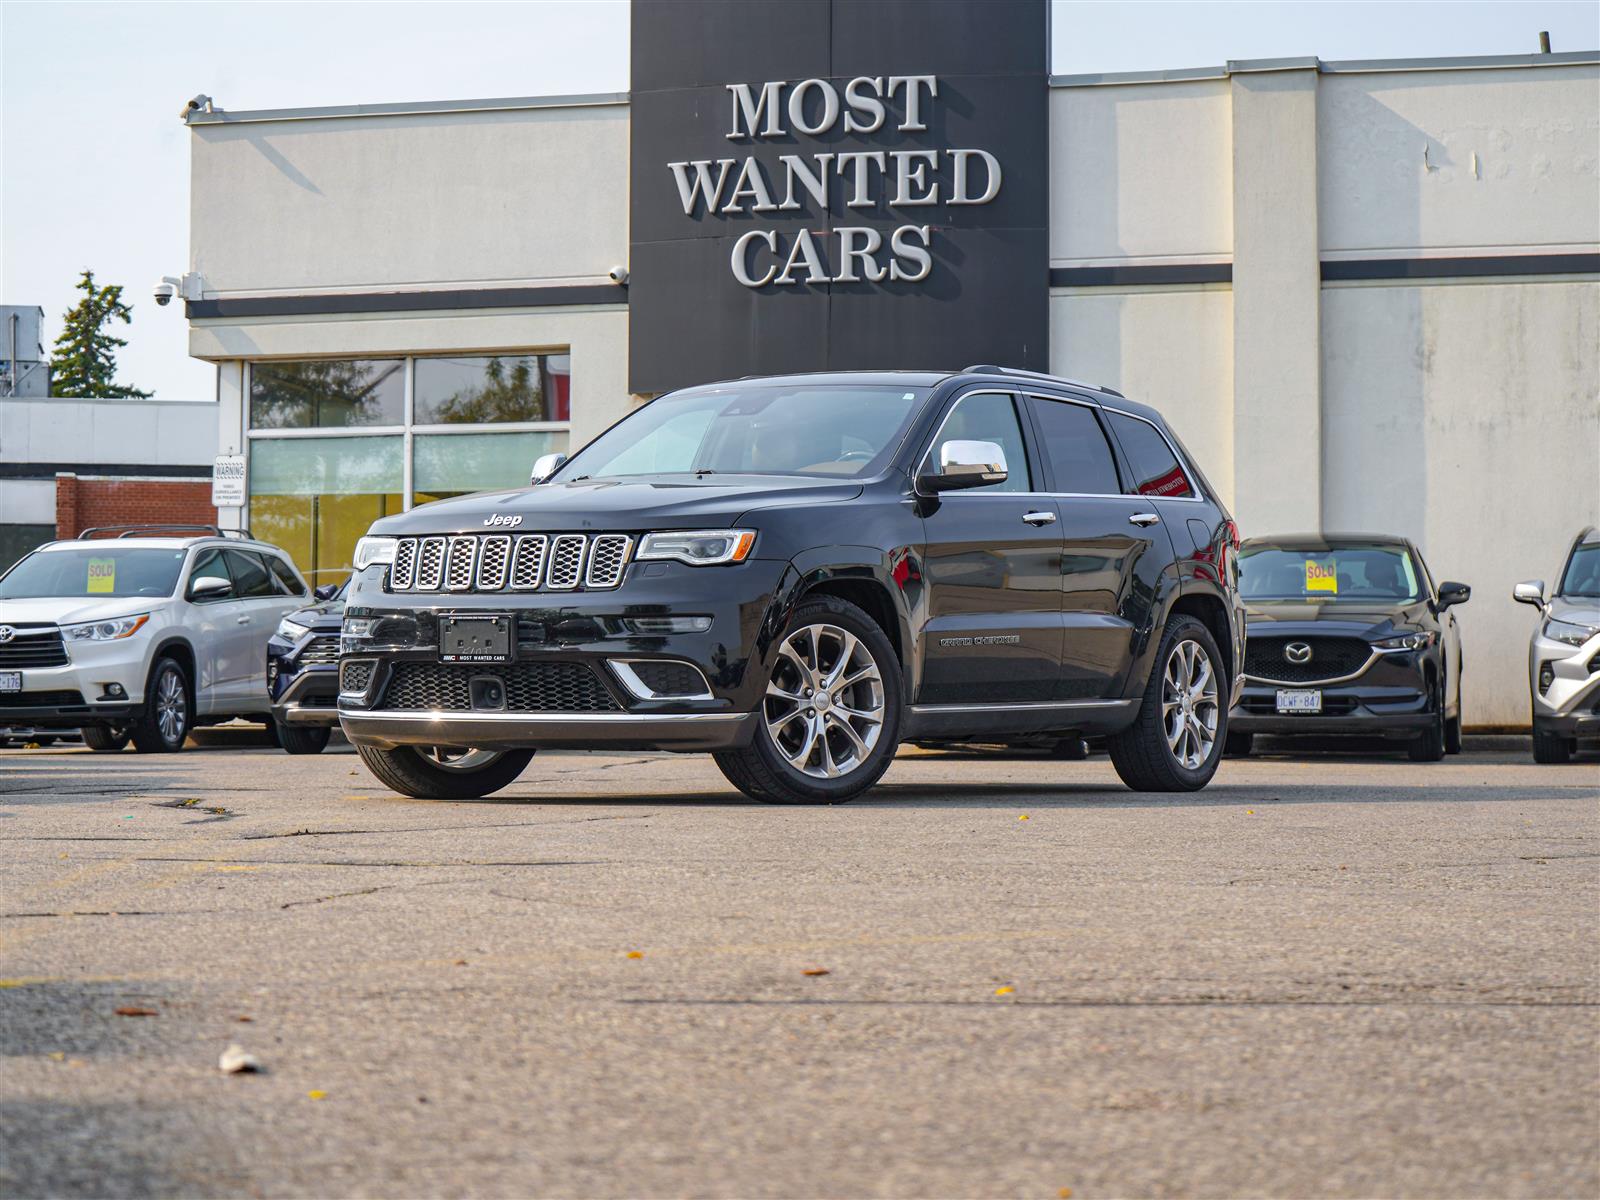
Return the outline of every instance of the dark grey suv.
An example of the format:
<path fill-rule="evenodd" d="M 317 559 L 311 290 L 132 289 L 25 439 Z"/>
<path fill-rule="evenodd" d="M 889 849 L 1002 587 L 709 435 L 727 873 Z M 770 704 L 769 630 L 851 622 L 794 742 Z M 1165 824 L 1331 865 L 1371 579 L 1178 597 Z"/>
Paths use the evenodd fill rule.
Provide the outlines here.
<path fill-rule="evenodd" d="M 1236 591 L 1237 532 L 1231 518 L 1159 415 L 1115 392 L 1051 377 L 981 365 L 957 373 L 850 373 L 747 379 L 669 393 L 629 415 L 529 489 L 450 498 L 377 522 L 359 546 L 345 614 L 339 705 L 342 727 L 380 780 L 410 796 L 479 796 L 508 784 L 540 747 L 708 750 L 734 785 L 761 801 L 830 802 L 855 798 L 881 777 L 899 744 L 1054 735 L 1104 735 L 1120 777 L 1139 790 L 1198 789 L 1215 773 L 1240 677 L 1244 616 Z"/>

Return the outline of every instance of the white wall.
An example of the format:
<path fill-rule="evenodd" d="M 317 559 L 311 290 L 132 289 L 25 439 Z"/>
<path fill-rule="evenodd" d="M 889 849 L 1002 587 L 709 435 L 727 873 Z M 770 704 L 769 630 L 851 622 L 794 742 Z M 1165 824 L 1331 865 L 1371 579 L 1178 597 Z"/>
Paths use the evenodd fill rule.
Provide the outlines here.
<path fill-rule="evenodd" d="M 617 105 L 214 124 L 191 127 L 191 269 L 202 274 L 207 297 L 282 292 L 605 282 L 608 268 L 628 260 L 628 109 Z"/>
<path fill-rule="evenodd" d="M 1324 501 L 1330 530 L 1402 532 L 1417 541 L 1436 576 L 1472 584 L 1475 598 L 1457 611 L 1464 637 L 1464 718 L 1469 725 L 1522 725 L 1529 717 L 1525 654 L 1534 612 L 1510 600 L 1513 583 L 1530 578 L 1552 579 L 1572 538 L 1584 525 L 1600 523 L 1600 283 L 1584 282 L 1330 287 L 1323 292 L 1324 360 Z"/>
<path fill-rule="evenodd" d="M 74 463 L 154 465 L 210 465 L 217 451 L 217 403 L 127 400 L 81 400 L 56 398 L 44 400 L 0 399 L 0 463 Z"/>

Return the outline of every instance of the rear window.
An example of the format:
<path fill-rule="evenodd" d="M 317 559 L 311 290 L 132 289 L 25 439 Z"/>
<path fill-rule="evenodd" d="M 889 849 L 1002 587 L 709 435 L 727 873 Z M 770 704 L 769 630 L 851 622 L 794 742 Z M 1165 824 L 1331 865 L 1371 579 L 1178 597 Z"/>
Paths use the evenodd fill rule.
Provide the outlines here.
<path fill-rule="evenodd" d="M 185 555 L 183 550 L 149 548 L 133 549 L 111 543 L 103 546 L 35 551 L 16 564 L 0 580 L 0 599 L 130 597 L 165 597 L 173 595 Z"/>
<path fill-rule="evenodd" d="M 1117 439 L 1130 462 L 1134 475 L 1130 490 L 1140 495 L 1174 498 L 1193 498 L 1195 492 L 1168 442 L 1153 425 L 1143 420 L 1109 410 L 1107 416 Z"/>

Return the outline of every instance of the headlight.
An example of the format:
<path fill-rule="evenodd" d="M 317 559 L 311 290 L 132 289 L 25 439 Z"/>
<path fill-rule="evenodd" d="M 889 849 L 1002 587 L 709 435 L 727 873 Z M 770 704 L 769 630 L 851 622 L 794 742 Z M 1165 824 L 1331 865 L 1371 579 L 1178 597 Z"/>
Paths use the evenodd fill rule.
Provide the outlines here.
<path fill-rule="evenodd" d="M 1581 645 L 1595 635 L 1597 628 L 1581 624 L 1552 619 L 1548 619 L 1543 629 L 1543 636 L 1570 645 Z"/>
<path fill-rule="evenodd" d="M 62 626 L 63 638 L 68 641 L 110 641 L 129 637 L 140 629 L 149 619 L 148 613 L 111 620 L 82 623 Z"/>
<path fill-rule="evenodd" d="M 385 564 L 392 564 L 395 559 L 399 539 L 392 537 L 377 537 L 367 536 L 359 539 L 354 550 L 354 570 L 361 570 L 370 565 Z"/>
<path fill-rule="evenodd" d="M 699 531 L 651 533 L 643 538 L 636 556 L 638 560 L 669 559 L 697 566 L 742 562 L 748 557 L 757 535 L 751 530 L 703 530 Z"/>
<path fill-rule="evenodd" d="M 307 635 L 310 631 L 309 627 L 301 624 L 285 616 L 280 622 L 276 631 L 276 636 L 289 641 L 297 641 Z"/>
<path fill-rule="evenodd" d="M 1436 639 L 1436 634 L 1432 632 L 1421 632 L 1402 635 L 1379 640 L 1373 643 L 1375 648 L 1382 651 L 1409 651 L 1423 649 L 1433 644 Z"/>

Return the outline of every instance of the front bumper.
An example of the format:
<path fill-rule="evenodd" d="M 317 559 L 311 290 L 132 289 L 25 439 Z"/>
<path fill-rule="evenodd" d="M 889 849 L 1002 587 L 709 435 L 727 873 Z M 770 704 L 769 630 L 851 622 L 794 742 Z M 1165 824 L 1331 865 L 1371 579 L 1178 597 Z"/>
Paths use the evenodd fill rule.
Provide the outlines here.
<path fill-rule="evenodd" d="M 22 691 L 0 693 L 0 726 L 24 726 L 53 729 L 128 723 L 142 712 L 151 643 L 150 636 L 140 634 L 110 642 L 76 642 L 68 647 L 69 662 L 58 667 L 21 667 Z M 121 696 L 108 694 L 112 688 L 121 688 Z"/>
<path fill-rule="evenodd" d="M 711 751 L 748 746 L 759 719 L 765 672 L 750 668 L 769 647 L 776 601 L 789 564 L 772 560 L 752 560 L 732 567 L 694 567 L 666 562 L 630 564 L 623 584 L 614 589 L 565 593 L 397 594 L 383 591 L 381 567 L 359 573 L 346 600 L 345 621 L 370 621 L 370 637 L 345 636 L 341 658 L 346 690 L 339 692 L 339 720 L 350 742 L 376 746 L 441 745 L 495 748 L 640 749 Z M 438 618 L 451 613 L 509 613 L 517 631 L 510 664 L 440 664 Z M 698 671 L 703 694 L 641 697 L 614 663 L 686 663 Z M 711 619 L 703 632 L 641 633 L 641 619 L 692 616 Z M 492 703 L 479 696 L 478 683 L 485 677 L 501 677 L 505 685 Z M 370 663 L 370 678 L 353 690 L 353 667 Z"/>
<path fill-rule="evenodd" d="M 1530 645 L 1530 684 L 1534 725 L 1544 730 L 1576 736 L 1578 727 L 1600 722 L 1600 633 L 1576 647 L 1536 633 Z M 1541 668 L 1547 663 L 1553 676 L 1549 687 L 1542 694 L 1538 686 Z"/>
<path fill-rule="evenodd" d="M 1376 737 L 1413 738 L 1438 719 L 1423 667 L 1423 652 L 1399 652 L 1376 657 L 1356 677 L 1331 684 L 1279 682 L 1246 676 L 1243 695 L 1229 713 L 1228 726 L 1232 732 L 1273 735 L 1346 735 Z M 1319 690 L 1322 694 L 1321 713 L 1279 713 L 1275 707 L 1278 690 Z"/>

